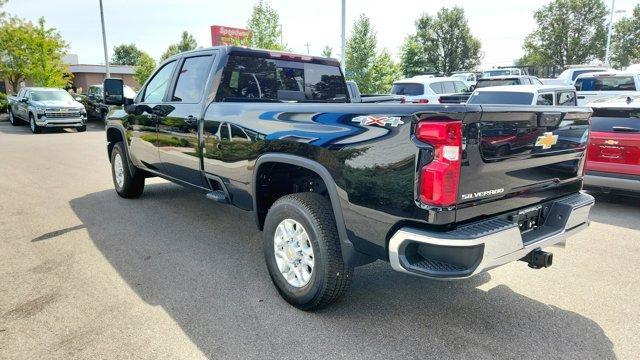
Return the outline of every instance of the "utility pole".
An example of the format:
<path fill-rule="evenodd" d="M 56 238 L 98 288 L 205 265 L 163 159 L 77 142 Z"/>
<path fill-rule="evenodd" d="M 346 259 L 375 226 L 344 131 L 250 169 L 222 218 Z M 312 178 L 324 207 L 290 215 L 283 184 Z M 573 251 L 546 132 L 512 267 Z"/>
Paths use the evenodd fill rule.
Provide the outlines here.
<path fill-rule="evenodd" d="M 609 66 L 610 43 L 612 32 L 612 27 L 614 15 L 615 0 L 612 0 L 610 17 L 610 21 L 608 25 L 608 32 L 606 45 L 605 56 L 605 66 Z"/>
<path fill-rule="evenodd" d="M 106 73 L 106 78 L 111 78 L 107 46 L 106 34 L 105 29 L 104 14 L 102 0 L 99 0 L 102 29 L 103 44 L 105 61 Z"/>
<path fill-rule="evenodd" d="M 307 54 L 310 54 L 310 45 L 312 45 L 308 42 L 303 45 L 305 46 L 307 50 Z"/>
<path fill-rule="evenodd" d="M 346 0 L 342 0 L 342 8 L 341 31 L 341 65 L 343 72 L 345 71 L 346 47 Z"/>

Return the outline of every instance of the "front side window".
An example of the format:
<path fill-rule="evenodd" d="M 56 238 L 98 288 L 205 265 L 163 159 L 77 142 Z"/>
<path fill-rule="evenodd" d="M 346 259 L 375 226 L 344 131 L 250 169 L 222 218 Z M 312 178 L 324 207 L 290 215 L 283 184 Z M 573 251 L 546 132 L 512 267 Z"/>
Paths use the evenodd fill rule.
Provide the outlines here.
<path fill-rule="evenodd" d="M 468 89 L 465 83 L 460 81 L 455 81 L 454 84 L 456 93 L 464 92 L 468 91 Z"/>
<path fill-rule="evenodd" d="M 181 68 L 173 95 L 171 99 L 172 102 L 197 103 L 201 99 L 208 76 L 212 56 L 199 56 L 195 57 L 186 58 Z"/>
<path fill-rule="evenodd" d="M 348 102 L 346 83 L 338 66 L 295 61 L 290 61 L 249 56 L 231 55 L 225 68 L 222 80 L 216 96 L 216 101 L 286 101 L 309 102 Z"/>
<path fill-rule="evenodd" d="M 149 82 L 146 87 L 143 98 L 143 102 L 151 103 L 155 103 L 160 102 L 163 100 L 165 93 L 170 81 L 174 68 L 176 64 L 176 61 L 172 61 L 172 62 L 165 64 L 154 76 Z"/>
<path fill-rule="evenodd" d="M 450 81 L 445 81 L 447 82 L 442 82 L 443 89 L 443 93 L 445 94 L 449 94 L 457 92 L 455 87 L 454 82 Z"/>
<path fill-rule="evenodd" d="M 556 104 L 560 106 L 577 106 L 576 97 L 576 96 L 575 92 L 571 91 L 568 91 L 564 92 L 558 92 L 556 96 Z"/>
<path fill-rule="evenodd" d="M 537 100 L 536 105 L 546 105 L 548 106 L 553 105 L 553 94 L 551 93 L 544 93 L 546 94 L 541 94 L 539 95 Z"/>

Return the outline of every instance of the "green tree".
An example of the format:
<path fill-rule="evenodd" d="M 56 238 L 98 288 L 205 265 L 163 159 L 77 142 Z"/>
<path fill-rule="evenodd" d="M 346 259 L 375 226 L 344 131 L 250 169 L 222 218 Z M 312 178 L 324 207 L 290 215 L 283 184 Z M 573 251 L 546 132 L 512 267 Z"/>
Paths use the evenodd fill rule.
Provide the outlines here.
<path fill-rule="evenodd" d="M 606 40 L 606 30 L 605 26 L 607 10 L 602 0 L 555 0 L 534 12 L 534 18 L 537 24 L 537 29 L 526 37 L 523 47 L 525 54 L 521 62 L 529 61 L 531 65 L 554 65 L 562 67 L 567 65 L 585 63 L 598 58 L 603 59 Z"/>
<path fill-rule="evenodd" d="M 163 61 L 168 58 L 179 53 L 196 49 L 197 47 L 197 42 L 193 36 L 186 31 L 183 31 L 182 36 L 181 34 L 181 39 L 178 43 L 172 44 L 168 47 L 166 51 L 162 55 L 160 61 Z"/>
<path fill-rule="evenodd" d="M 70 80 L 70 75 L 67 65 L 63 63 L 62 58 L 66 53 L 68 45 L 62 38 L 58 31 L 54 28 L 46 28 L 44 16 L 38 20 L 38 26 L 32 26 L 32 38 L 31 43 L 33 47 L 31 55 L 31 65 L 27 73 L 27 77 L 33 81 L 36 86 L 57 87 L 62 87 L 68 84 Z"/>
<path fill-rule="evenodd" d="M 471 70 L 480 64 L 481 56 L 481 45 L 479 40 L 472 35 L 463 9 L 459 7 L 441 8 L 435 16 L 424 14 L 415 21 L 416 33 L 407 38 L 401 49 L 402 69 L 405 76 L 409 76 L 434 71 L 448 74 L 454 71 L 465 70 Z"/>
<path fill-rule="evenodd" d="M 111 63 L 117 65 L 126 65 L 133 66 L 137 64 L 142 52 L 143 51 L 139 50 L 135 44 L 121 44 L 121 45 L 114 47 L 113 56 L 112 54 Z"/>
<path fill-rule="evenodd" d="M 328 46 L 325 46 L 322 51 L 322 56 L 324 57 L 331 58 L 332 56 L 332 48 Z"/>
<path fill-rule="evenodd" d="M 347 41 L 345 59 L 345 75 L 347 79 L 355 81 L 362 93 L 378 93 L 389 92 L 392 82 L 399 78 L 401 73 L 399 65 L 394 63 L 386 49 L 382 50 L 378 56 L 377 52 L 377 40 L 375 31 L 371 25 L 369 18 L 362 14 L 354 23 L 352 33 Z"/>
<path fill-rule="evenodd" d="M 267 1 L 260 0 L 254 7 L 250 18 L 247 25 L 248 29 L 252 32 L 249 41 L 249 46 L 257 48 L 276 50 L 284 50 L 286 49 L 285 45 L 281 43 L 281 26 L 279 22 L 279 13 L 271 7 Z"/>
<path fill-rule="evenodd" d="M 631 64 L 640 62 L 640 4 L 637 4 L 633 10 L 632 16 L 623 18 L 614 25 L 614 34 L 612 35 L 611 52 L 611 63 L 617 68 L 624 68 Z"/>
<path fill-rule="evenodd" d="M 15 17 L 3 21 L 0 25 L 0 70 L 0 76 L 4 77 L 15 91 L 21 82 L 29 79 L 34 81 L 35 85 L 42 86 L 62 87 L 68 83 L 69 77 L 67 66 L 62 62 L 62 58 L 68 47 L 55 28 L 46 28 L 44 18 L 39 19 L 38 26 Z"/>
<path fill-rule="evenodd" d="M 140 85 L 144 84 L 151 75 L 156 67 L 156 63 L 154 59 L 146 53 L 141 51 L 134 69 L 135 72 L 133 77 Z"/>

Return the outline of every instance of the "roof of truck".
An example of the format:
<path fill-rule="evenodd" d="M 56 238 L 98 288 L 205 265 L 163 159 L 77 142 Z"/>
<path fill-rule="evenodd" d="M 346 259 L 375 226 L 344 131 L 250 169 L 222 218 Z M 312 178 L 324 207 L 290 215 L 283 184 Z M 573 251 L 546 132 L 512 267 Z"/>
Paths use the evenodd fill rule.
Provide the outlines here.
<path fill-rule="evenodd" d="M 479 92 L 485 92 L 489 91 L 496 92 L 517 92 L 536 93 L 554 91 L 562 91 L 564 90 L 575 91 L 575 88 L 573 86 L 563 85 L 507 85 L 505 86 L 499 86 L 479 88 L 474 91 Z"/>
<path fill-rule="evenodd" d="M 288 60 L 309 61 L 307 62 L 321 63 L 340 66 L 340 62 L 336 59 L 318 56 L 314 56 L 306 54 L 298 54 L 289 52 L 263 49 L 238 46 L 228 46 L 217 46 L 202 48 L 180 53 L 170 57 L 164 61 L 177 58 L 184 55 L 192 54 L 196 54 L 213 50 L 219 50 L 229 54 L 233 53 L 259 55 L 270 58 Z"/>

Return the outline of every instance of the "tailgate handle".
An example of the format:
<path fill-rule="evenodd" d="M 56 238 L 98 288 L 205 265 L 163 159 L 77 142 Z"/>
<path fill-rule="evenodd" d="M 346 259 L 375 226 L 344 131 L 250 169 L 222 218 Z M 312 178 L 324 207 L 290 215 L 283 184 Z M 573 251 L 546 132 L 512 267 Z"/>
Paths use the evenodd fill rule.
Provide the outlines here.
<path fill-rule="evenodd" d="M 562 113 L 560 112 L 543 112 L 538 115 L 538 125 L 541 127 L 548 127 L 560 125 L 559 124 L 562 118 Z"/>

